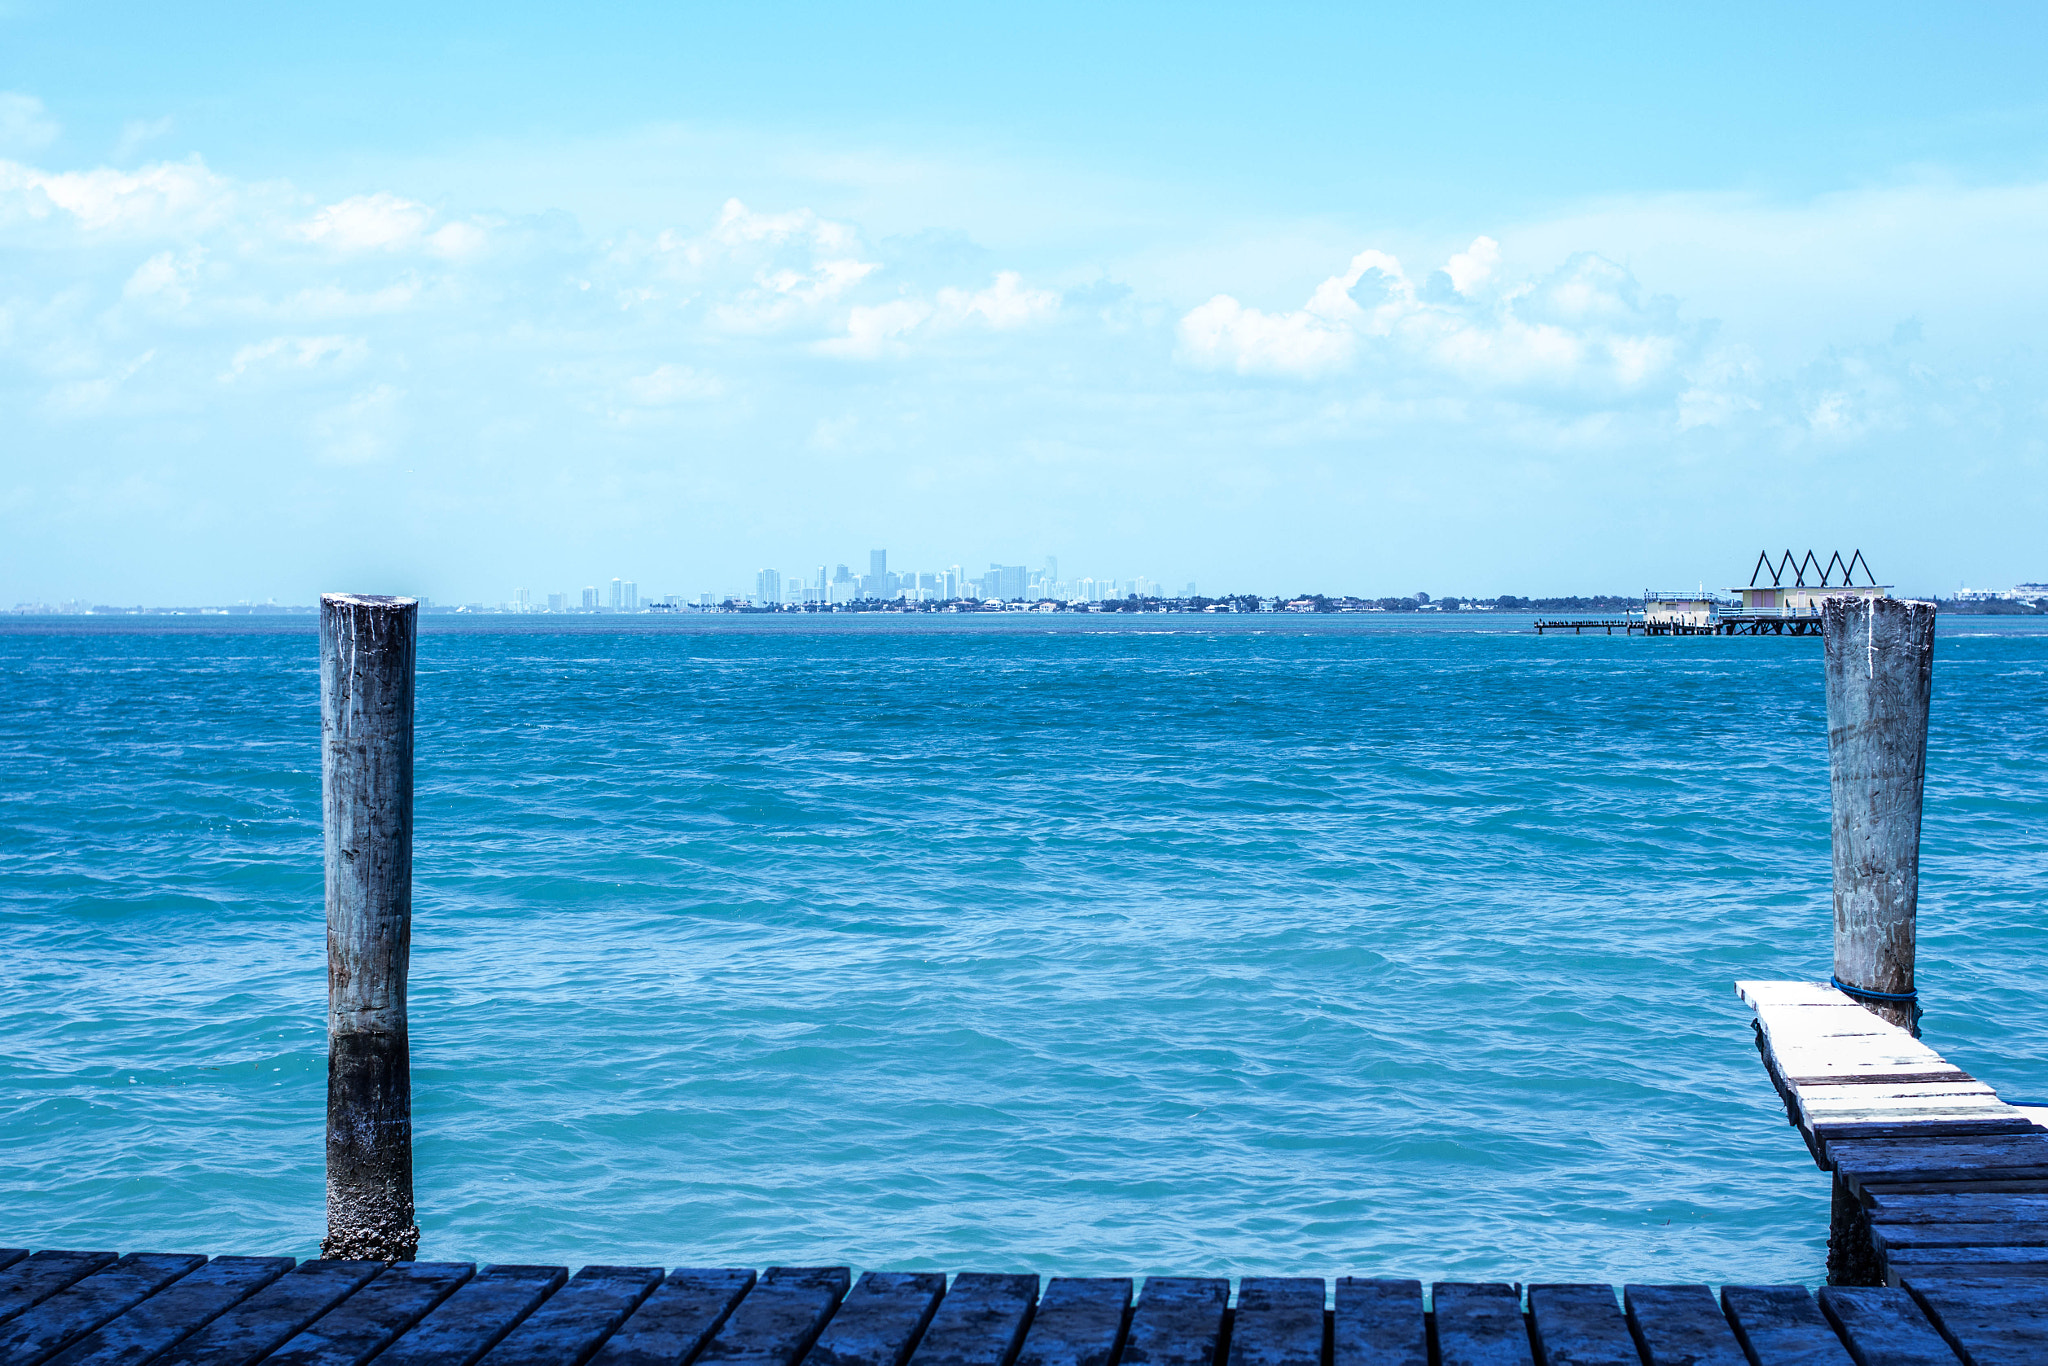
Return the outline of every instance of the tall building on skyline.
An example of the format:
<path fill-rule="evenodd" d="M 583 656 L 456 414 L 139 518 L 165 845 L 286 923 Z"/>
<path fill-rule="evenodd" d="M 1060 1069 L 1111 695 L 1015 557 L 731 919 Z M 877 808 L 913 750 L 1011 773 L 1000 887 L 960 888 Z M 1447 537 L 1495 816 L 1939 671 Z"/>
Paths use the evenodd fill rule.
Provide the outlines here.
<path fill-rule="evenodd" d="M 887 554 L 886 550 L 877 549 L 870 552 L 870 563 L 869 576 L 874 580 L 878 587 L 887 572 Z"/>
<path fill-rule="evenodd" d="M 764 568 L 758 571 L 756 576 L 755 599 L 756 604 L 762 606 L 780 605 L 782 598 L 782 575 L 778 570 Z"/>
<path fill-rule="evenodd" d="M 583 610 L 596 611 L 599 605 L 598 592 L 597 588 L 593 585 L 584 587 L 581 594 Z"/>

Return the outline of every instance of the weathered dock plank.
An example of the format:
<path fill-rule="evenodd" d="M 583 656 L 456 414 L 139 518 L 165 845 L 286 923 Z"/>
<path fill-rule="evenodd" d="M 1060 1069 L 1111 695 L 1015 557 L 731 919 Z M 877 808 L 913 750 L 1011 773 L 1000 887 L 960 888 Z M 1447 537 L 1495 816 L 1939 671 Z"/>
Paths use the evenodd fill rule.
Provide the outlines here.
<path fill-rule="evenodd" d="M 1730 1285 L 1722 1287 L 1722 1302 L 1732 1330 L 1746 1352 L 1761 1366 L 1854 1366 L 1854 1362 L 1838 1334 L 1804 1286 Z"/>
<path fill-rule="evenodd" d="M 2048 1249 L 2027 1247 L 2015 1248 L 1962 1247 L 1896 1250 L 1887 1260 L 1891 1277 L 1900 1278 L 1917 1273 L 1924 1276 L 1932 1274 L 2048 1278 Z"/>
<path fill-rule="evenodd" d="M 1533 1366 L 1532 1348 L 1516 1285 L 1501 1283 L 1436 1283 L 1432 1288 L 1432 1309 L 1441 1366 Z"/>
<path fill-rule="evenodd" d="M 376 1358 L 377 1366 L 470 1366 L 569 1278 L 565 1267 L 507 1264 L 489 1266 L 463 1284 L 421 1318 L 417 1324 Z"/>
<path fill-rule="evenodd" d="M 604 1344 L 593 1360 L 598 1366 L 673 1366 L 693 1359 L 755 1283 L 755 1272 L 746 1268 L 677 1268 L 652 1292 Z"/>
<path fill-rule="evenodd" d="M 384 1271 L 383 1262 L 316 1260 L 301 1264 L 223 1312 L 198 1331 L 180 1340 L 161 1361 L 161 1366 L 244 1366 L 259 1360 Z"/>
<path fill-rule="evenodd" d="M 1428 1366 L 1428 1323 L 1420 1281 L 1411 1279 L 1342 1277 L 1337 1280 L 1334 1293 L 1332 1366 Z"/>
<path fill-rule="evenodd" d="M 660 1267 L 592 1265 L 581 1270 L 531 1312 L 480 1359 L 487 1366 L 581 1366 L 664 1278 Z"/>
<path fill-rule="evenodd" d="M 63 1290 L 78 1280 L 115 1262 L 119 1254 L 99 1251 L 44 1250 L 19 1259 L 0 1273 L 0 1324 L 4 1324 L 36 1304 Z"/>
<path fill-rule="evenodd" d="M 1139 1302 L 1132 1314 L 1119 1366 L 1214 1366 L 1222 1332 L 1229 1295 L 1228 1279 L 1156 1276 L 1146 1279 Z"/>
<path fill-rule="evenodd" d="M 142 1366 L 293 1268 L 294 1258 L 222 1256 L 212 1260 L 186 1274 L 61 1351 L 51 1362 L 51 1366 Z"/>
<path fill-rule="evenodd" d="M 10 1366 L 34 1366 L 206 1261 L 204 1256 L 193 1254 L 140 1254 L 123 1256 L 109 1266 L 80 1279 L 28 1309 L 0 1327 L 0 1361 Z"/>
<path fill-rule="evenodd" d="M 1133 1281 L 1128 1278 L 1055 1278 L 1048 1283 L 1017 1357 L 1018 1366 L 1109 1366 L 1122 1340 L 1126 1313 L 1131 1304 Z"/>
<path fill-rule="evenodd" d="M 910 1366 L 1011 1366 L 1032 1319 L 1041 1279 L 1035 1274 L 971 1273 L 957 1274 L 910 1360 Z"/>
<path fill-rule="evenodd" d="M 1631 1285 L 1623 1287 L 1625 1316 L 1649 1366 L 1746 1366 L 1746 1357 L 1721 1308 L 1706 1285 Z"/>
<path fill-rule="evenodd" d="M 1910 1295 L 1902 1289 L 1886 1287 L 1829 1287 L 1820 1290 L 1820 1306 L 1849 1348 L 1860 1366 L 1954 1366 L 1956 1356 Z"/>
<path fill-rule="evenodd" d="M 1990 1192 L 1972 1191 L 1902 1192 L 1890 1185 L 1878 1185 L 1865 1188 L 1865 1201 L 1873 1221 L 1895 1224 L 1928 1223 L 2048 1223 L 2048 1192 Z"/>
<path fill-rule="evenodd" d="M 849 1288 L 850 1272 L 844 1267 L 770 1267 L 736 1307 L 700 1356 L 699 1363 L 729 1362 L 752 1366 L 792 1366 L 802 1358 Z"/>
<path fill-rule="evenodd" d="M 848 1292 L 803 1359 L 807 1366 L 902 1366 L 925 1329 L 945 1289 L 945 1276 L 939 1273 L 866 1272 Z"/>
<path fill-rule="evenodd" d="M 1547 1366 L 1639 1366 L 1641 1358 L 1611 1286 L 1603 1284 L 1542 1284 L 1529 1287 L 1529 1332 L 1536 1360 Z"/>
<path fill-rule="evenodd" d="M 28 1249 L 10 1248 L 0 1248 L 0 1271 L 27 1257 L 29 1253 Z"/>
<path fill-rule="evenodd" d="M 1321 1278 L 1246 1277 L 1241 1280 L 1227 1359 L 1229 1366 L 1322 1366 L 1324 1338 L 1326 1286 Z"/>
<path fill-rule="evenodd" d="M 1827 1142 L 1824 1150 L 1832 1168 L 1853 1191 L 1871 1183 L 1893 1184 L 1913 1182 L 2048 1180 L 2048 1135 L 2037 1131 L 2025 1134 L 1958 1137 L 1942 1136 L 1881 1139 L 1837 1139 Z"/>
<path fill-rule="evenodd" d="M 472 1263 L 399 1262 L 388 1267 L 384 1273 L 294 1335 L 264 1359 L 266 1366 L 358 1366 L 383 1349 L 475 1274 Z"/>
<path fill-rule="evenodd" d="M 1931 1322 L 1967 1363 L 2036 1362 L 2048 1357 L 2048 1288 L 2004 1278 L 1913 1278 L 1906 1285 Z"/>

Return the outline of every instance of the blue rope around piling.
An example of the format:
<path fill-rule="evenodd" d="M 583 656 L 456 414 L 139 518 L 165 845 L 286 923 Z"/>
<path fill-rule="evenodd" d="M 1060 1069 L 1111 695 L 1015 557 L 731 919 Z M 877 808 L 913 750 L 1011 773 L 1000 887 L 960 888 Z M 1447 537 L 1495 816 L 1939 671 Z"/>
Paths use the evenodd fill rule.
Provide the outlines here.
<path fill-rule="evenodd" d="M 1906 1003 L 1912 1006 L 1912 1032 L 1916 1038 L 1919 1032 L 1919 1024 L 1924 1012 L 1918 1001 L 1917 990 L 1900 993 L 1890 993 L 1848 984 L 1831 974 L 1831 986 L 1859 1001 L 1891 1004 Z"/>

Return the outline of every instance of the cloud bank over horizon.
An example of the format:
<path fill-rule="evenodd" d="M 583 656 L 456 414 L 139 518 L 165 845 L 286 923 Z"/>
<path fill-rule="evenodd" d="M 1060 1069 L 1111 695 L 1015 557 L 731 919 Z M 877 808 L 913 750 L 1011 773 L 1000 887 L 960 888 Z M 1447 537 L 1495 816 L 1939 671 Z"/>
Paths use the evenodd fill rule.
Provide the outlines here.
<path fill-rule="evenodd" d="M 61 162 L 61 126 L 36 94 L 0 95 L 0 391 L 14 417 L 0 493 L 2 594 L 128 601 L 307 595 L 340 576 L 381 576 L 456 599 L 624 573 L 652 591 L 726 590 L 757 565 L 801 566 L 887 544 L 901 564 L 1056 556 L 1105 575 L 1150 575 L 1261 590 L 1497 592 L 1634 588 L 1642 577 L 1715 577 L 1765 542 L 1872 550 L 1886 575 L 1932 589 L 1961 573 L 2036 577 L 2048 416 L 2033 336 L 2048 284 L 2033 238 L 2048 209 L 2048 185 L 1899 184 L 1799 203 L 1651 196 L 1574 204 L 1538 220 L 1486 222 L 1432 251 L 1411 228 L 1298 250 L 1276 270 L 1260 228 L 1209 222 L 1159 233 L 1168 269 L 1134 268 L 1128 249 L 986 247 L 954 220 L 880 233 L 853 215 L 725 193 L 716 211 L 591 231 L 574 201 L 518 213 L 362 177 L 340 196 L 220 170 L 199 155 L 148 157 L 169 119 L 124 127 L 120 159 Z M 1318 279 L 1290 298 L 1274 281 Z"/>

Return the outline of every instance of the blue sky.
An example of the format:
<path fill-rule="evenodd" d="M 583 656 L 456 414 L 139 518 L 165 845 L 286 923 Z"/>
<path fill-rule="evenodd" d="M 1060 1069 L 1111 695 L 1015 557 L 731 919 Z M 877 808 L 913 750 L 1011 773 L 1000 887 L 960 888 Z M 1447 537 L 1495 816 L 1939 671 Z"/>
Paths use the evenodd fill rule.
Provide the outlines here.
<path fill-rule="evenodd" d="M 1463 593 L 1609 591 L 1735 581 L 1762 547 L 1863 548 L 1883 578 L 1917 592 L 2048 578 L 2048 387 L 2039 332 L 2048 311 L 2048 28 L 2038 7 L 1057 6 L 336 7 L 48 4 L 0 3 L 0 601 L 300 601 L 337 586 L 489 601 L 627 576 L 652 593 L 737 589 L 762 565 L 801 571 L 887 546 L 899 567 L 1060 562 L 1063 573 L 1199 581 L 1208 589 Z"/>

